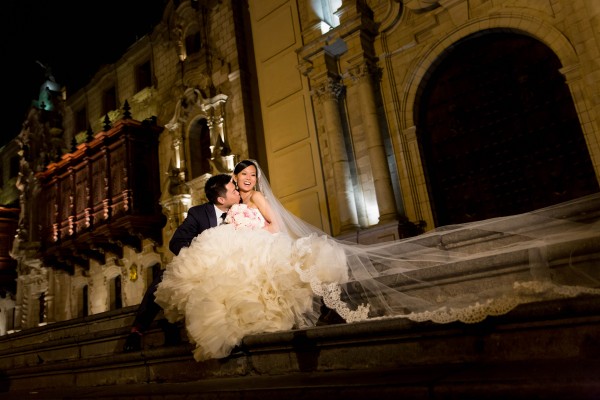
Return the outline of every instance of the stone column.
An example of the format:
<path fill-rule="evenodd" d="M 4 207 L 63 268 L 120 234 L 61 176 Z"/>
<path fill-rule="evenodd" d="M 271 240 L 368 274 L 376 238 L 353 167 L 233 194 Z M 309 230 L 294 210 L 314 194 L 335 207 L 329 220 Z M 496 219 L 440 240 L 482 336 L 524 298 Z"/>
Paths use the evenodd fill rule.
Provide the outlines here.
<path fill-rule="evenodd" d="M 185 159 L 183 145 L 183 137 L 180 131 L 180 127 L 177 127 L 177 131 L 172 131 L 172 144 L 173 154 L 175 157 L 175 163 L 174 167 L 181 182 L 185 181 L 186 176 L 185 171 Z"/>
<path fill-rule="evenodd" d="M 335 185 L 335 197 L 337 201 L 341 233 L 357 229 L 358 227 L 358 220 L 355 200 L 348 157 L 344 141 L 344 136 L 338 102 L 338 97 L 342 91 L 342 85 L 328 77 L 327 81 L 319 87 L 315 92 L 321 107 L 332 165 Z"/>
<path fill-rule="evenodd" d="M 231 173 L 235 165 L 235 157 L 231 152 L 230 147 L 228 142 L 227 131 L 225 124 L 226 120 L 225 115 L 225 107 L 228 97 L 222 93 L 210 99 L 209 103 L 203 105 L 202 110 L 211 114 L 207 119 L 210 135 L 210 148 L 212 167 L 217 170 L 212 173 Z"/>
<path fill-rule="evenodd" d="M 381 134 L 380 124 L 379 124 L 372 80 L 372 67 L 366 62 L 357 66 L 353 67 L 349 70 L 350 76 L 355 83 L 359 96 L 361 115 L 365 125 L 365 134 L 373 177 L 380 217 L 379 218 L 379 223 L 389 222 L 397 219 L 397 213 L 387 158 Z"/>
<path fill-rule="evenodd" d="M 47 285 L 46 289 L 44 293 L 44 298 L 45 308 L 44 319 L 42 322 L 48 323 L 52 323 L 57 321 L 56 317 L 55 306 L 55 287 L 56 283 L 54 275 L 54 270 L 51 268 L 47 268 Z"/>
<path fill-rule="evenodd" d="M 16 301 L 13 319 L 14 323 L 13 329 L 17 331 L 23 329 L 23 318 L 24 320 L 23 311 L 23 303 L 26 302 L 25 297 L 26 297 L 24 292 L 25 290 L 26 278 L 19 273 L 17 279 L 17 286 Z M 23 260 L 18 260 L 18 263 L 21 264 Z M 19 266 L 18 269 L 19 272 Z"/>

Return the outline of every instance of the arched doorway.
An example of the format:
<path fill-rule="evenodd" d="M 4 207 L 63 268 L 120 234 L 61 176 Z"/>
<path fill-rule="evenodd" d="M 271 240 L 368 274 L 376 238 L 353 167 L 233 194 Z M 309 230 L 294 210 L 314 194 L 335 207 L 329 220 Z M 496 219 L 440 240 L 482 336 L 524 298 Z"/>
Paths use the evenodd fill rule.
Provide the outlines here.
<path fill-rule="evenodd" d="M 489 30 L 472 35 L 455 44 L 442 55 L 421 87 L 415 111 L 420 145 L 436 226 L 479 220 L 529 211 L 600 191 L 570 92 L 560 71 L 561 65 L 555 54 L 542 43 L 530 37 L 514 33 Z"/>

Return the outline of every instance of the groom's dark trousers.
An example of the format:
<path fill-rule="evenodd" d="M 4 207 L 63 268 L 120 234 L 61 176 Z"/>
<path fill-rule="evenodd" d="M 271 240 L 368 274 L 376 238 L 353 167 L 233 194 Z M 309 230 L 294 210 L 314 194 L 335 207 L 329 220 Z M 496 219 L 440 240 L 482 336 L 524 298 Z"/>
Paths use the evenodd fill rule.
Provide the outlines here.
<path fill-rule="evenodd" d="M 173 254 L 178 255 L 181 249 L 189 246 L 193 239 L 205 230 L 209 228 L 217 226 L 217 219 L 213 203 L 208 202 L 197 206 L 191 207 L 188 211 L 188 215 L 181 225 L 175 231 L 169 243 L 169 248 Z M 137 310 L 130 334 L 125 343 L 124 350 L 125 352 L 141 350 L 141 337 L 149 328 L 156 317 L 162 309 L 155 301 L 155 293 L 159 283 L 161 282 L 164 270 L 160 269 L 147 289 Z M 164 324 L 162 328 L 165 332 L 165 344 L 169 344 L 177 339 L 173 336 L 174 325 L 168 324 Z"/>

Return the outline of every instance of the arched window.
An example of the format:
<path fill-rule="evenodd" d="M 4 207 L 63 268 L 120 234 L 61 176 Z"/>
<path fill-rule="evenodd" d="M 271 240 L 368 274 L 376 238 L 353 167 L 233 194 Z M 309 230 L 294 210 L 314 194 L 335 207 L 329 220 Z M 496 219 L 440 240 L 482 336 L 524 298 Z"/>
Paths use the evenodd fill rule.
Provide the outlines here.
<path fill-rule="evenodd" d="M 88 126 L 87 111 L 86 107 L 81 107 L 80 109 L 76 111 L 75 116 L 75 132 L 78 133 L 85 131 L 86 131 Z"/>
<path fill-rule="evenodd" d="M 138 92 L 148 87 L 152 87 L 152 70 L 150 60 L 140 64 L 136 68 L 135 73 L 136 87 L 136 91 Z"/>
<path fill-rule="evenodd" d="M 200 176 L 206 173 L 210 172 L 210 165 L 209 161 L 211 157 L 210 142 L 210 131 L 206 119 L 200 119 L 190 126 L 189 138 L 188 142 L 190 155 L 190 174 L 192 179 Z"/>
<path fill-rule="evenodd" d="M 88 286 L 86 285 L 82 287 L 79 297 L 77 318 L 78 317 L 85 317 L 89 315 L 88 300 L 89 300 L 88 293 Z"/>
<path fill-rule="evenodd" d="M 201 37 L 200 32 L 196 32 L 186 36 L 185 40 L 186 52 L 188 56 L 190 56 L 199 53 L 202 46 Z"/>
<path fill-rule="evenodd" d="M 38 302 L 39 306 L 38 311 L 38 321 L 39 323 L 43 323 L 45 319 L 45 294 L 41 293 L 38 298 Z"/>
<path fill-rule="evenodd" d="M 110 289 L 110 305 L 109 309 L 114 310 L 122 308 L 122 303 L 121 278 L 120 274 L 111 280 Z"/>
<path fill-rule="evenodd" d="M 321 20 L 321 30 L 323 34 L 333 28 L 339 26 L 340 22 L 336 12 L 342 5 L 342 0 L 313 0 L 312 5 L 313 9 L 315 13 Z"/>

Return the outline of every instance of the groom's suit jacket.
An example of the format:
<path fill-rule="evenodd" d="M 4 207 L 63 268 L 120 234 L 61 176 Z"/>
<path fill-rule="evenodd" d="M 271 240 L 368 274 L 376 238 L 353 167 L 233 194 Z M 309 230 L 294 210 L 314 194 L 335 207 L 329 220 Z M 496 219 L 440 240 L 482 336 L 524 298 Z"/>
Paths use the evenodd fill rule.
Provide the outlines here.
<path fill-rule="evenodd" d="M 213 204 L 209 202 L 200 205 L 192 207 L 188 210 L 187 216 L 181 225 L 175 231 L 169 243 L 169 249 L 176 255 L 178 255 L 181 249 L 190 245 L 193 239 L 205 230 L 217 226 L 217 218 L 215 212 L 215 208 Z"/>

